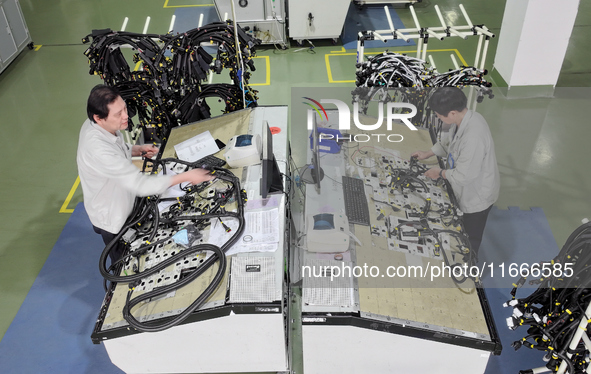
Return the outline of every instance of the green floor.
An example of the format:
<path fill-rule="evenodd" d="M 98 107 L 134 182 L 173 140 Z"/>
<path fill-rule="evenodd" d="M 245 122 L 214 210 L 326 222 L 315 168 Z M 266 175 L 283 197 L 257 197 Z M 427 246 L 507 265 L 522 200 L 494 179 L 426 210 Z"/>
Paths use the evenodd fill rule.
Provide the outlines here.
<path fill-rule="evenodd" d="M 77 178 L 75 158 L 79 128 L 86 116 L 85 105 L 89 90 L 101 80 L 89 74 L 81 38 L 93 29 L 108 28 L 119 29 L 125 16 L 131 17 L 126 30 L 141 32 L 146 17 L 151 16 L 150 32 L 165 32 L 176 7 L 184 2 L 177 0 L 107 0 L 95 1 L 43 0 L 20 0 L 34 44 L 42 46 L 35 50 L 25 50 L 0 76 L 0 128 L 5 132 L 0 150 L 1 162 L 0 225 L 0 337 L 5 333 L 69 217 L 68 213 L 81 199 L 80 189 L 76 190 L 66 206 L 62 207 Z M 588 145 L 591 133 L 588 117 L 591 94 L 583 87 L 591 87 L 590 49 L 591 2 L 582 1 L 563 67 L 554 98 L 508 99 L 500 94 L 478 106 L 478 110 L 488 119 L 495 140 L 502 181 L 498 207 L 517 206 L 523 209 L 543 207 L 558 245 L 562 244 L 584 217 L 591 217 L 589 198 L 591 179 Z M 333 46 L 329 41 L 315 41 L 314 54 L 296 47 L 281 52 L 271 47 L 260 49 L 258 55 L 269 57 L 270 85 L 266 85 L 267 72 L 264 57 L 256 61 L 259 68 L 253 77 L 262 105 L 285 104 L 290 103 L 290 87 L 353 86 L 354 76 L 355 50 L 343 51 L 340 45 Z M 499 33 L 505 1 L 473 0 L 464 2 L 473 22 L 486 24 L 495 33 Z M 429 50 L 456 49 L 470 65 L 474 58 L 476 38 L 465 41 L 452 38 L 443 42 L 434 41 L 429 44 Z M 432 8 L 433 1 L 426 0 L 416 7 L 418 16 L 424 23 L 437 24 L 438 20 Z M 459 14 L 458 0 L 436 1 L 449 20 Z M 451 67 L 450 51 L 433 51 L 432 55 L 441 72 Z M 497 38 L 490 46 L 486 67 L 492 67 Z M 412 22 L 408 10 L 401 9 L 398 14 L 407 25 Z M 412 51 L 414 48 L 396 48 L 392 51 Z M 186 0 L 195 5 L 205 1 Z"/>

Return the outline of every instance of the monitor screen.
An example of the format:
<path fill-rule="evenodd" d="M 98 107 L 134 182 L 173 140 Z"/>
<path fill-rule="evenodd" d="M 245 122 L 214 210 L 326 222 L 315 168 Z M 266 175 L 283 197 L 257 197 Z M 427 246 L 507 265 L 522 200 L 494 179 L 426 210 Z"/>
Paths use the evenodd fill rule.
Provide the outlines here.
<path fill-rule="evenodd" d="M 283 192 L 283 183 L 280 171 L 277 164 L 273 151 L 272 135 L 267 121 L 263 121 L 262 138 L 262 158 L 261 162 L 262 168 L 260 191 L 262 197 L 266 198 L 268 194 Z"/>
<path fill-rule="evenodd" d="M 321 186 L 320 183 L 322 178 L 321 173 L 319 149 L 320 149 L 319 142 L 319 135 L 318 126 L 316 120 L 316 116 L 312 111 L 313 121 L 313 139 L 312 162 L 313 166 L 312 170 L 312 174 L 316 190 L 319 195 L 320 193 Z"/>
<path fill-rule="evenodd" d="M 311 163 L 305 166 L 305 168 L 301 173 L 301 180 L 305 183 L 314 184 L 317 193 L 321 194 L 321 181 L 324 177 L 324 173 L 320 165 L 320 160 L 319 133 L 315 114 L 313 110 L 308 110 L 307 115 L 307 119 L 308 123 L 312 123 L 313 128 L 310 135 L 311 141 Z"/>

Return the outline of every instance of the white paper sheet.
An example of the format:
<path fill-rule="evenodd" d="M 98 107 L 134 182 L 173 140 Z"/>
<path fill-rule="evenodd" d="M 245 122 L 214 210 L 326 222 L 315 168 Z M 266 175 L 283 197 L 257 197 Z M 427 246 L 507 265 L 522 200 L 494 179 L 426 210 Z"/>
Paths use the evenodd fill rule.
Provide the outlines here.
<path fill-rule="evenodd" d="M 274 209 L 265 211 L 249 212 L 245 212 L 245 229 L 243 233 L 236 243 L 225 253 L 231 255 L 236 253 L 259 252 L 271 252 L 277 250 L 279 241 L 278 220 L 278 209 Z M 234 219 L 226 219 L 223 224 L 231 228 L 232 232 L 226 232 L 224 228 L 219 222 L 219 220 L 214 220 L 210 228 L 209 243 L 219 246 L 223 245 L 234 234 L 238 227 L 238 220 Z"/>
<path fill-rule="evenodd" d="M 184 161 L 193 162 L 207 156 L 218 152 L 219 148 L 214 139 L 209 131 L 206 131 L 194 137 L 180 143 L 174 146 L 178 158 Z"/>

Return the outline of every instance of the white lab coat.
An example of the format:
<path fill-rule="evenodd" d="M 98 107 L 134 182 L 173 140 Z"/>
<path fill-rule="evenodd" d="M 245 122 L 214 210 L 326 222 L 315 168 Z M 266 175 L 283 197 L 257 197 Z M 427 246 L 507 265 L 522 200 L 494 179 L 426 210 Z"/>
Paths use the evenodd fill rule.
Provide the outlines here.
<path fill-rule="evenodd" d="M 171 177 L 163 175 L 147 175 L 140 173 L 139 169 L 131 163 L 131 145 L 124 142 L 123 137 L 118 130 L 115 136 L 95 123 L 87 119 L 82 126 L 80 133 L 77 154 L 78 170 L 84 197 L 84 204 L 90 220 L 94 226 L 115 234 L 120 231 L 132 210 L 136 196 L 148 196 L 162 193 L 169 187 Z"/>

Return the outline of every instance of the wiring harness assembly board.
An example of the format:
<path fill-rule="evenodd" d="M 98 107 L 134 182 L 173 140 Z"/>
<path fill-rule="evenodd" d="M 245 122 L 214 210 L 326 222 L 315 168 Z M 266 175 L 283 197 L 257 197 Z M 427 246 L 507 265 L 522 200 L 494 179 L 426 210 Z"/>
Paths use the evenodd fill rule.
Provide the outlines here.
<path fill-rule="evenodd" d="M 92 338 L 96 344 L 100 341 L 97 334 L 120 327 L 131 328 L 136 332 L 155 332 L 167 329 L 181 323 L 206 302 L 209 297 L 216 292 L 226 292 L 220 286 L 226 274 L 227 261 L 225 253 L 236 241 L 244 229 L 244 205 L 247 194 L 241 189 L 239 179 L 226 169 L 210 167 L 214 180 L 197 185 L 181 186 L 175 195 L 138 198 L 134 210 L 125 225 L 113 241 L 106 246 L 100 258 L 99 269 L 106 282 L 110 282 L 110 287 L 103 302 Z M 201 166 L 175 159 L 146 160 L 145 164 L 152 163 L 152 172 L 168 173 L 179 172 Z M 175 295 L 186 304 L 163 313 L 153 313 L 151 305 Z M 107 258 L 115 246 L 124 246 L 124 253 L 120 260 L 107 267 Z M 189 297 L 180 297 L 185 287 L 196 281 L 204 284 Z M 211 226 L 220 224 L 226 234 L 222 240 L 211 237 Z M 127 292 L 117 296 L 125 303 L 120 307 L 110 305 L 115 292 Z M 233 230 L 223 221 L 238 220 L 237 230 Z M 121 284 L 130 286 L 125 291 Z"/>

